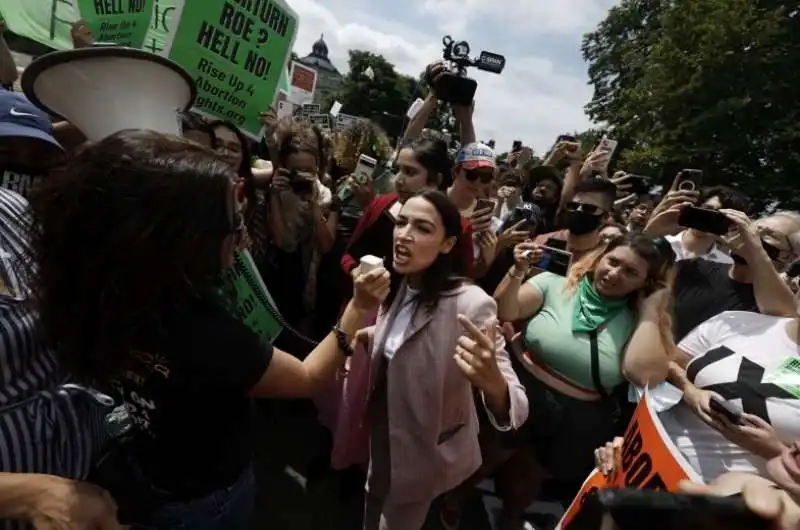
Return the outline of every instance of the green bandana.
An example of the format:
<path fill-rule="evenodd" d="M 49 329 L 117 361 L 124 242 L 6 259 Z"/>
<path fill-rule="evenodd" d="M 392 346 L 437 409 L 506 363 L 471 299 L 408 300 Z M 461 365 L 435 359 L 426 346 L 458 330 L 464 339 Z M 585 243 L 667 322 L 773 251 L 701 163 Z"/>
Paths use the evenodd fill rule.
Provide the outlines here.
<path fill-rule="evenodd" d="M 624 298 L 612 300 L 604 298 L 596 291 L 588 277 L 584 276 L 578 285 L 575 299 L 572 328 L 573 332 L 589 332 L 597 329 L 606 322 L 613 318 L 626 307 L 628 300 Z"/>

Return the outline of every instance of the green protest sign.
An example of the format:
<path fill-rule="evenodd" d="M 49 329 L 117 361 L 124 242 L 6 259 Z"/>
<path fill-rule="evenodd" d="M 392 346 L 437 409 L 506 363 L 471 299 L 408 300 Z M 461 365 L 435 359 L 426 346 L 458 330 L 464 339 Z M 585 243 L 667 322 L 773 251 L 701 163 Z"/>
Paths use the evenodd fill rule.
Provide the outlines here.
<path fill-rule="evenodd" d="M 71 0 L 0 0 L 0 11 L 8 29 L 17 34 L 28 38 L 46 46 L 59 50 L 72 49 L 71 25 L 79 19 Z"/>
<path fill-rule="evenodd" d="M 186 3 L 170 43 L 168 57 L 185 68 L 196 81 L 198 92 L 195 110 L 209 116 L 229 120 L 238 125 L 243 132 L 258 139 L 262 128 L 258 115 L 272 105 L 285 65 L 290 54 L 297 31 L 297 15 L 281 0 L 255 2 L 242 0 L 206 0 L 202 2 Z"/>
<path fill-rule="evenodd" d="M 124 46 L 139 48 L 143 46 L 154 10 L 154 0 L 74 0 L 76 9 L 79 16 L 86 23 L 92 34 L 94 41 L 100 43 L 112 43 Z"/>
<path fill-rule="evenodd" d="M 161 55 L 166 55 L 166 49 L 170 34 L 174 33 L 175 26 L 180 18 L 184 3 L 184 0 L 154 0 L 153 14 L 150 26 L 145 37 L 142 49 Z"/>

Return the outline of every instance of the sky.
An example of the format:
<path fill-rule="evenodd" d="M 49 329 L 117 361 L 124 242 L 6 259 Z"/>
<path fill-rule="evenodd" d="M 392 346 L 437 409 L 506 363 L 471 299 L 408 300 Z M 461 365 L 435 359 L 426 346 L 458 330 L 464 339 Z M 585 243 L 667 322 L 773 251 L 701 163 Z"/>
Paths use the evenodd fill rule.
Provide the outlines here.
<path fill-rule="evenodd" d="M 477 80 L 475 122 L 478 140 L 495 139 L 498 153 L 510 149 L 514 140 L 521 140 L 540 154 L 546 152 L 559 134 L 584 130 L 592 125 L 582 110 L 593 95 L 580 49 L 582 34 L 593 29 L 617 0 L 563 0 L 556 2 L 544 0 L 413 0 L 286 0 L 299 16 L 300 22 L 294 49 L 302 58 L 310 53 L 313 44 L 322 34 L 329 48 L 331 62 L 344 74 L 347 70 L 348 49 L 359 49 L 381 54 L 391 62 L 400 73 L 417 77 L 427 64 L 442 57 L 442 36 L 451 35 L 456 41 L 467 40 L 475 57 L 483 50 L 499 53 L 506 57 L 506 68 L 500 76 L 470 69 L 469 76 Z"/>

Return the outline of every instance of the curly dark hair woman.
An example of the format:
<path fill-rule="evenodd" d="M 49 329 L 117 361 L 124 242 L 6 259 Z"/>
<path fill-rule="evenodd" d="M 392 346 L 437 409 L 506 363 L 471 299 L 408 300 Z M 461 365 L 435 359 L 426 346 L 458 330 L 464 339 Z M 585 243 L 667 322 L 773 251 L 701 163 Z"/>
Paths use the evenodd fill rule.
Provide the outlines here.
<path fill-rule="evenodd" d="M 265 343 L 211 296 L 224 268 L 230 267 L 245 232 L 239 188 L 230 165 L 210 150 L 178 138 L 147 131 L 122 131 L 84 148 L 67 165 L 49 179 L 31 199 L 33 269 L 30 284 L 46 336 L 70 371 L 78 378 L 101 386 L 112 385 L 119 391 L 134 423 L 133 453 L 136 467 L 125 476 L 130 488 L 146 491 L 156 509 L 135 511 L 132 522 L 160 528 L 208 529 L 245 528 L 252 508 L 254 487 L 251 463 L 251 396 L 302 397 L 316 394 L 330 382 L 345 361 L 339 339 L 349 342 L 365 317 L 389 292 L 388 272 L 378 271 L 357 280 L 355 296 L 336 331 L 329 334 L 303 362 Z M 123 513 L 126 507 L 112 489 Z"/>

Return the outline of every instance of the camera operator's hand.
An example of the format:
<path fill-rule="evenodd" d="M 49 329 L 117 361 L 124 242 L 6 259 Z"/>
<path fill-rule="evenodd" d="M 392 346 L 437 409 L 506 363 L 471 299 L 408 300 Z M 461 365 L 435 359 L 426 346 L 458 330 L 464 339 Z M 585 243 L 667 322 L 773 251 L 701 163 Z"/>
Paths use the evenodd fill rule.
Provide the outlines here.
<path fill-rule="evenodd" d="M 427 82 L 430 87 L 431 92 L 435 95 L 435 86 L 443 73 L 447 72 L 448 69 L 444 59 L 439 59 L 427 65 L 425 72 L 425 77 Z"/>

